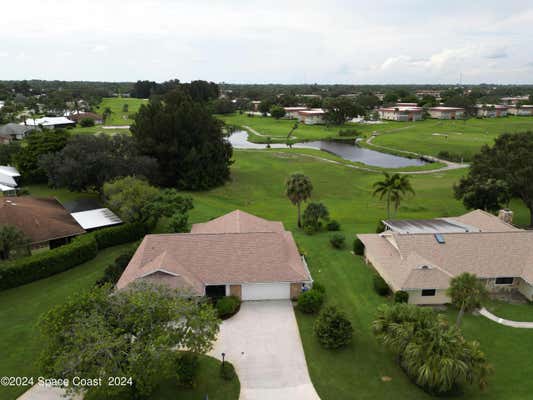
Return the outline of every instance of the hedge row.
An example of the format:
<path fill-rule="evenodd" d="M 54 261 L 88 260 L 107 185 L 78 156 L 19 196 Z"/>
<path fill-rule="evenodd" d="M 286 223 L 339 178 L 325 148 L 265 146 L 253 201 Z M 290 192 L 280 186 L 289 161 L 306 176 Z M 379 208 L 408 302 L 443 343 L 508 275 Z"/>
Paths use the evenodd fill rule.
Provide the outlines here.
<path fill-rule="evenodd" d="M 42 253 L 6 262 L 0 264 L 0 290 L 4 290 L 42 279 L 67 270 L 94 258 L 100 249 L 134 241 L 145 235 L 146 229 L 142 226 L 135 224 L 126 224 L 104 229 L 76 237 L 70 243 Z"/>

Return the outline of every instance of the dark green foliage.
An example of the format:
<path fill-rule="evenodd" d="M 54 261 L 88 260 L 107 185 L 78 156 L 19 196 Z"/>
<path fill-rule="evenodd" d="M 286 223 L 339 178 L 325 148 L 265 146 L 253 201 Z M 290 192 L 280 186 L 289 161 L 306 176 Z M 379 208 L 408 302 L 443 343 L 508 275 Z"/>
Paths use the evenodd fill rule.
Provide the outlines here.
<path fill-rule="evenodd" d="M 19 229 L 15 226 L 11 225 L 0 225 L 0 260 L 6 260 L 12 258 L 16 258 L 30 254 L 29 253 L 30 239 Z"/>
<path fill-rule="evenodd" d="M 326 289 L 324 285 L 323 285 L 319 282 L 315 281 L 314 283 L 313 281 L 312 290 L 313 290 L 317 292 L 322 293 L 325 297 L 326 292 Z"/>
<path fill-rule="evenodd" d="M 437 156 L 438 158 L 458 163 L 463 162 L 470 161 L 469 157 L 462 154 L 454 153 L 450 152 L 446 150 L 443 150 L 438 152 Z"/>
<path fill-rule="evenodd" d="M 176 369 L 178 386 L 185 388 L 194 388 L 196 385 L 196 379 L 198 371 L 198 357 L 196 354 L 188 352 L 182 352 L 177 355 L 176 360 Z"/>
<path fill-rule="evenodd" d="M 222 123 L 211 115 L 208 107 L 203 103 L 193 101 L 189 95 L 179 88 L 165 94 L 164 101 L 152 101 L 147 105 L 141 106 L 131 130 L 139 148 L 143 155 L 157 159 L 159 167 L 158 173 L 154 182 L 162 186 L 198 190 L 208 189 L 222 184 L 229 178 L 232 153 L 232 146 L 224 137 L 222 130 Z"/>
<path fill-rule="evenodd" d="M 220 370 L 220 374 L 223 379 L 229 381 L 235 379 L 237 375 L 236 374 L 234 367 L 230 362 L 224 361 L 221 365 Z"/>
<path fill-rule="evenodd" d="M 385 226 L 382 220 L 379 220 L 376 227 L 376 233 L 380 233 L 384 232 L 386 227 Z"/>
<path fill-rule="evenodd" d="M 360 135 L 361 133 L 355 129 L 341 129 L 343 130 L 339 130 L 338 134 L 342 137 L 356 137 Z"/>
<path fill-rule="evenodd" d="M 332 220 L 328 222 L 327 226 L 327 230 L 330 231 L 339 231 L 340 229 L 340 223 L 336 220 Z"/>
<path fill-rule="evenodd" d="M 334 233 L 330 238 L 330 243 L 334 248 L 339 249 L 343 248 L 345 245 L 345 235 L 341 233 Z"/>
<path fill-rule="evenodd" d="M 322 221 L 328 221 L 329 217 L 329 211 L 323 203 L 309 203 L 304 212 L 303 217 L 303 226 L 310 229 L 309 230 L 311 233 L 316 232 L 322 227 Z"/>
<path fill-rule="evenodd" d="M 14 165 L 15 155 L 19 152 L 21 145 L 21 141 L 12 141 L 12 142 L 0 145 L 0 165 Z"/>
<path fill-rule="evenodd" d="M 298 298 L 298 309 L 303 312 L 309 314 L 313 314 L 318 312 L 324 302 L 324 293 L 318 290 L 312 289 L 307 291 L 300 294 Z"/>
<path fill-rule="evenodd" d="M 103 277 L 96 282 L 96 285 L 101 286 L 105 284 L 109 283 L 114 286 L 118 281 L 132 257 L 135 252 L 135 248 L 131 248 L 120 255 L 115 259 L 114 263 L 107 266 L 104 272 Z"/>
<path fill-rule="evenodd" d="M 407 303 L 409 299 L 409 295 L 408 292 L 400 290 L 394 293 L 394 302 L 397 303 Z"/>
<path fill-rule="evenodd" d="M 148 231 L 147 227 L 140 223 L 128 223 L 130 224 L 125 224 L 107 228 L 98 230 L 93 233 L 97 242 L 99 250 L 117 245 L 135 241 L 143 237 Z"/>
<path fill-rule="evenodd" d="M 390 289 L 388 285 L 380 275 L 376 274 L 375 274 L 373 278 L 373 285 L 375 292 L 381 296 L 385 296 L 389 294 L 390 293 Z"/>
<path fill-rule="evenodd" d="M 42 131 L 33 131 L 23 140 L 23 144 L 18 151 L 13 157 L 14 162 L 26 183 L 45 183 L 47 179 L 45 170 L 41 168 L 39 161 L 40 157 L 50 153 L 56 153 L 63 149 L 66 145 L 69 137 L 69 133 L 63 130 L 46 130 Z"/>
<path fill-rule="evenodd" d="M 279 119 L 285 116 L 285 110 L 283 107 L 276 105 L 275 105 L 270 108 L 270 113 L 273 118 L 278 119 Z"/>
<path fill-rule="evenodd" d="M 353 248 L 354 254 L 359 255 L 364 255 L 364 245 L 360 239 L 358 238 L 356 238 L 353 243 Z"/>
<path fill-rule="evenodd" d="M 213 112 L 216 114 L 229 114 L 234 112 L 235 110 L 235 106 L 230 100 L 222 98 L 224 99 L 218 99 L 214 100 L 212 104 Z"/>
<path fill-rule="evenodd" d="M 459 200 L 462 200 L 466 208 L 471 209 L 481 209 L 490 212 L 495 212 L 507 205 L 510 201 L 511 195 L 509 187 L 505 181 L 501 180 L 495 180 L 490 178 L 485 181 L 472 180 L 472 177 L 463 177 L 458 184 L 454 185 L 454 197 Z"/>
<path fill-rule="evenodd" d="M 322 346 L 328 349 L 337 349 L 347 345 L 351 342 L 353 334 L 353 328 L 350 321 L 346 317 L 344 313 L 339 311 L 333 306 L 327 306 L 320 314 L 315 321 L 313 329 L 318 340 Z"/>
<path fill-rule="evenodd" d="M 97 243 L 93 234 L 87 234 L 74 238 L 70 243 L 45 252 L 7 262 L 0 264 L 0 290 L 12 288 L 62 272 L 78 265 L 95 257 L 98 251 Z"/>
<path fill-rule="evenodd" d="M 234 296 L 225 296 L 227 297 L 222 297 L 216 301 L 216 308 L 219 318 L 226 319 L 232 316 L 239 310 L 241 301 L 238 297 Z"/>
<path fill-rule="evenodd" d="M 347 120 L 357 116 L 366 114 L 364 108 L 351 99 L 344 97 L 337 97 L 335 98 L 326 98 L 323 102 L 323 107 L 326 112 L 325 118 L 328 123 L 335 125 L 343 125 Z"/>
<path fill-rule="evenodd" d="M 93 118 L 86 117 L 88 118 L 82 118 L 79 122 L 81 127 L 91 127 L 95 125 L 95 122 Z"/>
<path fill-rule="evenodd" d="M 133 86 L 133 89 L 131 90 L 130 95 L 131 97 L 144 99 L 150 97 L 152 91 L 157 86 L 156 82 L 145 80 L 146 81 L 142 81 L 138 80 Z"/>

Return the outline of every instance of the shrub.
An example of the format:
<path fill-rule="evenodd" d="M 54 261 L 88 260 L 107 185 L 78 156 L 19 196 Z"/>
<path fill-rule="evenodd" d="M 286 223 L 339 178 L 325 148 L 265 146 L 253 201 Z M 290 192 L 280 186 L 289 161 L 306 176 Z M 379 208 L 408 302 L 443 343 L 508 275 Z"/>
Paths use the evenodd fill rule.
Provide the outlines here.
<path fill-rule="evenodd" d="M 133 223 L 129 224 L 125 224 L 94 231 L 95 238 L 99 249 L 103 249 L 121 244 L 128 243 L 140 239 L 147 233 L 147 229 L 143 224 L 137 223 Z"/>
<path fill-rule="evenodd" d="M 115 259 L 114 263 L 107 266 L 104 272 L 103 277 L 96 282 L 96 285 L 101 286 L 107 283 L 112 283 L 110 284 L 115 285 L 118 281 L 132 257 L 135 252 L 136 246 L 135 246 L 121 254 Z"/>
<path fill-rule="evenodd" d="M 348 136 L 352 137 L 350 136 L 356 137 L 360 135 L 360 132 L 355 129 L 341 129 L 343 130 L 339 130 L 338 134 L 342 137 Z"/>
<path fill-rule="evenodd" d="M 330 238 L 330 243 L 334 248 L 339 249 L 343 248 L 345 244 L 345 236 L 341 233 L 335 233 L 337 234 L 333 234 Z"/>
<path fill-rule="evenodd" d="M 326 291 L 326 290 L 324 286 L 319 282 L 315 282 L 317 281 L 313 282 L 312 290 L 323 294 L 325 297 Z"/>
<path fill-rule="evenodd" d="M 322 221 L 329 221 L 329 212 L 325 205 L 321 203 L 309 203 L 305 210 L 303 214 L 303 222 L 304 230 L 308 233 L 312 233 L 317 231 L 321 229 L 322 225 Z"/>
<path fill-rule="evenodd" d="M 339 222 L 335 220 L 331 220 L 327 225 L 327 230 L 330 231 L 339 231 L 340 229 L 340 224 Z"/>
<path fill-rule="evenodd" d="M 401 291 L 396 291 L 394 294 L 394 302 L 397 303 L 407 303 L 409 299 L 409 294 L 405 291 L 399 290 Z"/>
<path fill-rule="evenodd" d="M 302 293 L 298 296 L 298 309 L 303 312 L 309 314 L 313 314 L 318 312 L 324 301 L 324 293 L 313 289 Z"/>
<path fill-rule="evenodd" d="M 74 238 L 70 243 L 45 252 L 7 262 L 1 264 L 0 269 L 0 290 L 12 288 L 62 272 L 76 266 L 93 258 L 97 255 L 98 249 L 97 243 L 93 234 L 86 234 Z"/>
<path fill-rule="evenodd" d="M 216 308 L 219 318 L 226 319 L 232 316 L 239 310 L 240 306 L 240 299 L 235 296 L 226 296 L 228 297 L 223 297 L 217 300 L 216 304 Z"/>
<path fill-rule="evenodd" d="M 91 127 L 95 125 L 95 123 L 94 119 L 90 118 L 82 118 L 80 121 L 80 125 L 83 127 Z"/>
<path fill-rule="evenodd" d="M 312 234 L 316 233 L 316 229 L 313 226 L 309 225 L 304 225 L 303 228 L 304 233 L 308 235 L 314 235 Z"/>
<path fill-rule="evenodd" d="M 236 373 L 234 367 L 230 362 L 225 361 L 221 364 L 220 369 L 220 376 L 225 380 L 230 381 L 236 378 Z"/>
<path fill-rule="evenodd" d="M 380 220 L 377 225 L 376 228 L 376 233 L 381 233 L 385 231 L 385 227 L 384 223 Z"/>
<path fill-rule="evenodd" d="M 381 276 L 376 274 L 373 278 L 373 284 L 375 292 L 381 296 L 385 296 L 389 294 L 390 293 L 390 289 L 388 285 L 383 279 Z"/>
<path fill-rule="evenodd" d="M 177 376 L 178 386 L 186 388 L 192 388 L 196 386 L 196 379 L 198 368 L 198 356 L 193 353 L 188 352 L 184 352 L 179 354 L 176 358 L 176 370 Z"/>
<path fill-rule="evenodd" d="M 344 346 L 351 342 L 353 334 L 353 329 L 351 323 L 342 312 L 338 311 L 334 306 L 327 306 L 320 314 L 316 320 L 313 327 L 315 335 L 323 347 L 330 349 L 336 349 Z"/>
<path fill-rule="evenodd" d="M 353 243 L 353 250 L 356 255 L 364 255 L 364 245 L 360 239 L 358 238 L 356 238 Z"/>

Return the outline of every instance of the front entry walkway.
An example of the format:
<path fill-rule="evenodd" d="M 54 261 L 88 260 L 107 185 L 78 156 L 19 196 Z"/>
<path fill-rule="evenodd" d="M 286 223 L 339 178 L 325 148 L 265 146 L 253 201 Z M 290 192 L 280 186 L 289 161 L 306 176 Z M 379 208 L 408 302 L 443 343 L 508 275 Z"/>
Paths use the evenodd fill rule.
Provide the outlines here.
<path fill-rule="evenodd" d="M 485 308 L 483 308 L 479 310 L 480 314 L 493 321 L 502 325 L 503 325 L 516 328 L 526 328 L 533 329 L 533 322 L 521 322 L 508 320 L 498 317 L 491 313 Z"/>
<path fill-rule="evenodd" d="M 241 387 L 240 400 L 286 400 L 320 400 L 311 382 L 308 371 L 297 324 L 292 305 L 289 300 L 279 300 L 277 301 L 261 301 L 243 302 L 237 315 L 222 323 L 218 339 L 213 350 L 210 355 L 217 358 L 221 359 L 221 353 L 225 353 L 226 360 L 230 361 L 234 365 L 239 376 Z"/>

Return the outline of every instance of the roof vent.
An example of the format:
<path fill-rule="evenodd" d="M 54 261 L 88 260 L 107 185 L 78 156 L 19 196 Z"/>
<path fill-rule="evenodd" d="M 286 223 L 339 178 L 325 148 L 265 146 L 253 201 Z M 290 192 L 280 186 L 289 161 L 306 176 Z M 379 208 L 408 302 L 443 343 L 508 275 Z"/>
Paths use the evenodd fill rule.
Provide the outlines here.
<path fill-rule="evenodd" d="M 422 265 L 417 268 L 424 270 L 428 270 L 432 268 L 428 265 Z"/>
<path fill-rule="evenodd" d="M 445 243 L 445 239 L 444 238 L 441 234 L 437 233 L 435 234 L 434 235 L 434 236 L 436 240 L 439 244 L 443 244 Z"/>

